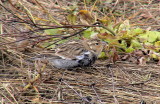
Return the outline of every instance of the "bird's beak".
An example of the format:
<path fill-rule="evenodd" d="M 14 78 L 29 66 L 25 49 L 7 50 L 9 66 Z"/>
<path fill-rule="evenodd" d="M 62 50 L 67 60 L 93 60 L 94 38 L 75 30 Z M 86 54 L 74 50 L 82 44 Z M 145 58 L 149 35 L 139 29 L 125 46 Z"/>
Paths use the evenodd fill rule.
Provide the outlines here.
<path fill-rule="evenodd" d="M 102 41 L 102 45 L 105 47 L 107 44 L 108 46 L 108 43 L 104 41 Z"/>

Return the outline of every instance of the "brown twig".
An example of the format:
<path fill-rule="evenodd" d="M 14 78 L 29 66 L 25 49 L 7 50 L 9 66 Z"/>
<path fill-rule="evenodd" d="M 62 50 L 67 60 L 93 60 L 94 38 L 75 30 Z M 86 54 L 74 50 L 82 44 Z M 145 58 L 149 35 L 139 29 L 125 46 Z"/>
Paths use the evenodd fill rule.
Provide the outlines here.
<path fill-rule="evenodd" d="M 62 82 L 74 91 L 82 100 L 87 102 L 89 103 L 91 102 L 87 100 L 89 99 L 85 99 L 87 98 L 81 96 L 77 91 L 66 82 L 62 79 L 61 78 L 61 82 Z"/>

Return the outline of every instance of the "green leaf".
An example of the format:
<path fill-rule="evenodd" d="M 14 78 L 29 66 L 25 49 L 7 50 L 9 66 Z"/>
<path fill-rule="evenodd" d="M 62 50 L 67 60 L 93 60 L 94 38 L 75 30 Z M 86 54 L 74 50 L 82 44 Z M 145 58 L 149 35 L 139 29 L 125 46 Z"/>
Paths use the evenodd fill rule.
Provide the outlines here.
<path fill-rule="evenodd" d="M 144 30 L 140 28 L 138 28 L 131 30 L 132 37 L 133 36 L 138 35 L 144 33 L 145 31 Z"/>
<path fill-rule="evenodd" d="M 121 46 L 126 48 L 127 46 L 127 44 L 125 40 L 122 40 L 121 45 Z"/>
<path fill-rule="evenodd" d="M 146 34 L 141 34 L 138 38 L 140 42 L 147 42 L 148 39 L 148 35 Z"/>
<path fill-rule="evenodd" d="M 153 46 L 153 44 L 149 42 L 145 42 L 144 45 L 149 46 Z"/>
<path fill-rule="evenodd" d="M 60 34 L 62 33 L 63 29 L 49 29 L 45 30 L 45 33 L 49 35 L 53 35 Z"/>
<path fill-rule="evenodd" d="M 137 40 L 131 40 L 131 45 L 132 47 L 137 49 L 142 47 L 139 41 Z"/>
<path fill-rule="evenodd" d="M 139 40 L 142 42 L 148 42 L 152 43 L 160 39 L 160 32 L 154 31 L 147 31 L 147 32 L 142 34 L 139 36 Z"/>
<path fill-rule="evenodd" d="M 135 49 L 131 47 L 130 47 L 126 49 L 126 52 L 129 53 L 133 52 Z"/>
<path fill-rule="evenodd" d="M 86 38 L 90 38 L 92 34 L 93 35 L 98 33 L 94 31 L 90 28 L 91 29 L 88 29 L 83 32 L 83 36 Z"/>
<path fill-rule="evenodd" d="M 155 42 L 155 46 L 158 47 L 160 47 L 160 41 L 156 41 L 158 42 Z"/>
<path fill-rule="evenodd" d="M 158 42 L 155 42 L 154 46 L 156 47 L 156 51 L 159 52 L 160 50 L 160 41 L 156 41 Z"/>
<path fill-rule="evenodd" d="M 105 53 L 106 52 L 101 52 L 101 54 L 97 57 L 100 58 L 106 58 L 107 57 Z"/>
<path fill-rule="evenodd" d="M 159 35 L 158 33 L 158 32 L 153 31 L 149 31 L 148 34 L 148 42 L 154 42 L 158 39 L 158 35 Z"/>

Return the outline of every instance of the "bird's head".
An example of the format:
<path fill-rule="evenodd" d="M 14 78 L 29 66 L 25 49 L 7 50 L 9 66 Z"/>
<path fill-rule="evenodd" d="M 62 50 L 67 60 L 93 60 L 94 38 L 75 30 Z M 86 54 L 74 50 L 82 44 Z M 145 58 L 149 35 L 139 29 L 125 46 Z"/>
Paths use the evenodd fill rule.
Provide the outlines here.
<path fill-rule="evenodd" d="M 102 41 L 99 39 L 90 39 L 86 40 L 86 45 L 84 46 L 86 46 L 88 50 L 90 50 L 96 54 L 98 56 L 102 51 L 107 44 L 106 42 Z"/>

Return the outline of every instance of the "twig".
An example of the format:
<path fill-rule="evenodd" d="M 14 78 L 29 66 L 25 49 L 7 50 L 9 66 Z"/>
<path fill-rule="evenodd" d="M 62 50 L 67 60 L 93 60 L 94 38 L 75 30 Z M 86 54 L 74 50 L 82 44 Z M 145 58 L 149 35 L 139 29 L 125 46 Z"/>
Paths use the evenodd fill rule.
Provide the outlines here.
<path fill-rule="evenodd" d="M 63 39 L 66 39 L 79 34 L 84 31 L 88 29 L 90 27 L 87 27 L 75 33 L 70 35 L 71 36 L 67 36 L 63 37 L 55 42 L 45 47 L 46 48 L 58 42 Z M 90 26 L 91 27 L 98 27 L 100 26 L 96 24 L 99 24 L 99 22 L 97 22 Z"/>
<path fill-rule="evenodd" d="M 0 5 L 2 7 L 7 11 L 12 14 L 12 15 L 25 23 L 29 24 L 34 26 L 35 25 L 31 23 L 22 19 L 16 15 L 10 10 L 6 8 L 6 7 L 1 4 Z"/>
<path fill-rule="evenodd" d="M 110 66 L 109 69 L 111 73 L 112 81 L 113 91 L 113 95 L 115 102 L 115 104 L 119 104 L 119 103 L 115 95 L 115 87 L 113 74 L 113 70 L 111 70 Z"/>
<path fill-rule="evenodd" d="M 112 35 L 116 36 L 116 34 L 110 29 L 109 28 L 102 25 L 101 26 L 101 27 L 107 30 L 111 33 L 112 33 Z"/>
<path fill-rule="evenodd" d="M 83 97 L 72 87 L 67 83 L 65 81 L 64 82 L 62 78 L 61 81 L 62 82 L 74 91 L 82 100 L 87 102 L 90 103 L 90 101 L 87 101 L 89 100 Z"/>
<path fill-rule="evenodd" d="M 92 84 L 91 86 L 98 99 L 101 104 L 102 104 L 102 102 L 99 96 L 94 87 L 95 85 L 96 84 Z"/>

